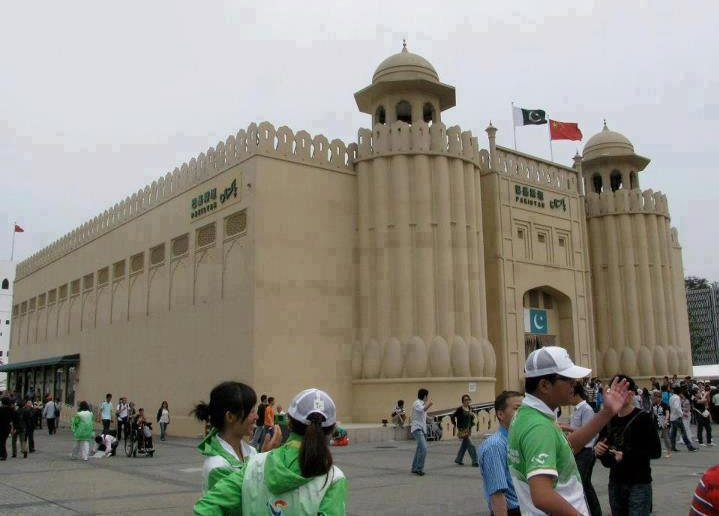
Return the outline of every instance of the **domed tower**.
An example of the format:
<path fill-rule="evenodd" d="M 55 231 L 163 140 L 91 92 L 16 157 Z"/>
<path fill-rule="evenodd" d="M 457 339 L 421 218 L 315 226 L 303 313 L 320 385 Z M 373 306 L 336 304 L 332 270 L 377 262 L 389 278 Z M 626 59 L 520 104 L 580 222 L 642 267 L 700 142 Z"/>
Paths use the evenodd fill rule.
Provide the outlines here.
<path fill-rule="evenodd" d="M 402 51 L 387 58 L 378 66 L 373 76 L 371 85 L 354 94 L 360 112 L 372 115 L 372 124 L 392 124 L 398 120 L 410 124 L 422 121 L 429 123 L 441 122 L 441 111 L 454 107 L 456 100 L 454 87 L 441 83 L 434 67 L 423 57 L 409 52 L 404 43 Z"/>
<path fill-rule="evenodd" d="M 581 161 L 585 187 L 596 321 L 597 360 L 602 376 L 608 376 L 621 372 L 632 375 L 647 376 L 678 373 L 689 374 L 691 365 L 681 254 L 676 229 L 671 228 L 666 196 L 660 192 L 640 189 L 638 175 L 651 161 L 635 153 L 632 143 L 622 134 L 609 130 L 605 123 L 603 130 L 588 140 Z"/>
<path fill-rule="evenodd" d="M 495 355 L 487 336 L 480 179 L 480 153 L 476 138 L 457 127 L 446 129 L 441 120 L 441 112 L 456 105 L 454 87 L 441 83 L 435 68 L 426 60 L 405 48 L 382 62 L 374 73 L 372 84 L 354 95 L 360 111 L 373 116 L 373 129 L 360 129 L 355 168 L 358 180 L 359 334 L 353 354 L 354 400 L 361 421 L 384 415 L 386 399 L 414 395 L 418 386 L 428 386 L 437 406 L 455 406 L 457 393 L 468 390 L 467 381 L 486 399 L 494 397 Z"/>

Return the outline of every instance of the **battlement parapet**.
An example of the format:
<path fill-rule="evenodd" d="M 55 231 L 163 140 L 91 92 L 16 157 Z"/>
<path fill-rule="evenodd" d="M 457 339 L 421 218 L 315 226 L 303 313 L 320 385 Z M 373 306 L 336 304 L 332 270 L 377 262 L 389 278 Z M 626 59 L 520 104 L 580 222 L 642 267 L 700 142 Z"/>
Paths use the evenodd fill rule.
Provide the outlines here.
<path fill-rule="evenodd" d="M 593 192 L 587 193 L 585 203 L 587 217 L 595 217 L 607 215 L 638 213 L 644 213 L 660 215 L 670 218 L 667 197 L 661 192 L 655 192 L 650 189 L 644 191 L 637 189 L 620 189 L 615 191 L 605 191 L 600 194 Z"/>
<path fill-rule="evenodd" d="M 254 123 L 211 148 L 138 191 L 24 260 L 17 265 L 16 280 L 20 280 L 52 262 L 119 226 L 141 215 L 159 204 L 182 194 L 199 184 L 255 155 L 269 156 L 353 174 L 353 165 L 357 155 L 357 145 L 353 143 L 348 146 L 338 139 L 330 141 L 323 135 L 312 136 L 304 130 L 295 133 L 285 125 L 277 129 L 268 121 L 259 124 Z"/>
<path fill-rule="evenodd" d="M 358 132 L 358 138 L 357 161 L 398 153 L 409 154 L 424 154 L 443 155 L 461 158 L 472 162 L 482 169 L 489 169 L 489 153 L 485 150 L 479 148 L 478 139 L 472 135 L 472 131 L 462 131 L 458 125 L 448 128 L 441 122 L 429 124 L 422 121 L 411 124 L 400 121 L 396 121 L 390 125 L 382 124 L 376 124 L 373 129 L 362 128 Z"/>
<path fill-rule="evenodd" d="M 528 182 L 574 194 L 578 194 L 577 185 L 577 173 L 573 168 L 567 167 L 513 150 L 503 147 L 497 146 L 495 171 L 501 174 L 509 176 L 519 181 Z"/>

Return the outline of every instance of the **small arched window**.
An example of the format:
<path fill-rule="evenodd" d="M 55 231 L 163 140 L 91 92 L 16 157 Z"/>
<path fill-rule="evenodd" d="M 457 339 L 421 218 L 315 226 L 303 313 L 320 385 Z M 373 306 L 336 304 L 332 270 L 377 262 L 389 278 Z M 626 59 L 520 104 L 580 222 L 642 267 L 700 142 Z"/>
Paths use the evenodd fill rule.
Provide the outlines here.
<path fill-rule="evenodd" d="M 375 123 L 384 124 L 386 123 L 386 112 L 384 106 L 379 106 L 376 111 L 375 116 Z"/>
<path fill-rule="evenodd" d="M 602 176 L 597 173 L 593 175 L 592 180 L 593 186 L 595 193 L 599 194 L 602 193 L 603 187 L 603 183 Z"/>
<path fill-rule="evenodd" d="M 396 106 L 396 120 L 404 122 L 410 124 L 412 123 L 412 117 L 411 106 L 409 102 L 403 100 L 399 102 Z"/>
<path fill-rule="evenodd" d="M 423 109 L 423 118 L 424 122 L 429 123 L 434 121 L 434 106 L 430 103 L 428 102 L 424 104 Z"/>
<path fill-rule="evenodd" d="M 610 176 L 610 185 L 612 191 L 616 191 L 622 187 L 622 175 L 620 171 L 614 170 Z"/>
<path fill-rule="evenodd" d="M 9 290 L 9 281 L 6 277 L 2 282 L 2 287 L 1 285 L 2 290 Z"/>

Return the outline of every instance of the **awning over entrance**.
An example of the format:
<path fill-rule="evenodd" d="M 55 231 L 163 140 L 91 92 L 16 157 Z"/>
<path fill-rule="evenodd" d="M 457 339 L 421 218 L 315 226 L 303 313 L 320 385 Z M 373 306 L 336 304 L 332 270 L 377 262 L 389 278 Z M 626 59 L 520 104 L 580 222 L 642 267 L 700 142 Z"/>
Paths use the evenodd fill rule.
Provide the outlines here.
<path fill-rule="evenodd" d="M 73 354 L 71 355 L 66 355 L 29 361 L 12 363 L 0 366 L 0 372 L 8 372 L 17 370 L 21 370 L 40 367 L 60 365 L 71 364 L 77 364 L 80 360 L 80 354 Z"/>

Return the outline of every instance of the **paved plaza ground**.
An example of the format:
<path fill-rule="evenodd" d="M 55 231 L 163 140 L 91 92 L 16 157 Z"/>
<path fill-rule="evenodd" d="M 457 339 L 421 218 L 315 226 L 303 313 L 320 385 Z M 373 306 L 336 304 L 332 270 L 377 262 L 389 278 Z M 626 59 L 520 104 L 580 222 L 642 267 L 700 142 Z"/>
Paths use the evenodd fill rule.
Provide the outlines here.
<path fill-rule="evenodd" d="M 50 437 L 45 430 L 35 432 L 37 452 L 25 459 L 19 458 L 0 463 L 0 515 L 143 514 L 163 515 L 192 513 L 191 508 L 199 495 L 202 459 L 195 449 L 195 440 L 174 438 L 156 444 L 157 454 L 152 459 L 118 457 L 91 460 L 87 463 L 71 460 L 69 454 L 73 445 L 68 429 L 61 429 L 57 435 Z M 425 476 L 420 478 L 409 473 L 414 447 L 413 441 L 362 444 L 334 449 L 336 461 L 348 477 L 350 486 L 348 514 L 353 515 L 453 515 L 488 514 L 482 491 L 482 481 L 478 469 L 469 466 L 459 467 L 452 462 L 459 442 L 451 441 L 430 444 Z M 653 461 L 655 515 L 686 515 L 692 492 L 704 468 L 719 462 L 719 448 L 701 448 L 698 453 L 679 452 L 669 459 Z M 594 482 L 603 505 L 607 507 L 607 471 L 599 464 L 595 471 Z"/>

